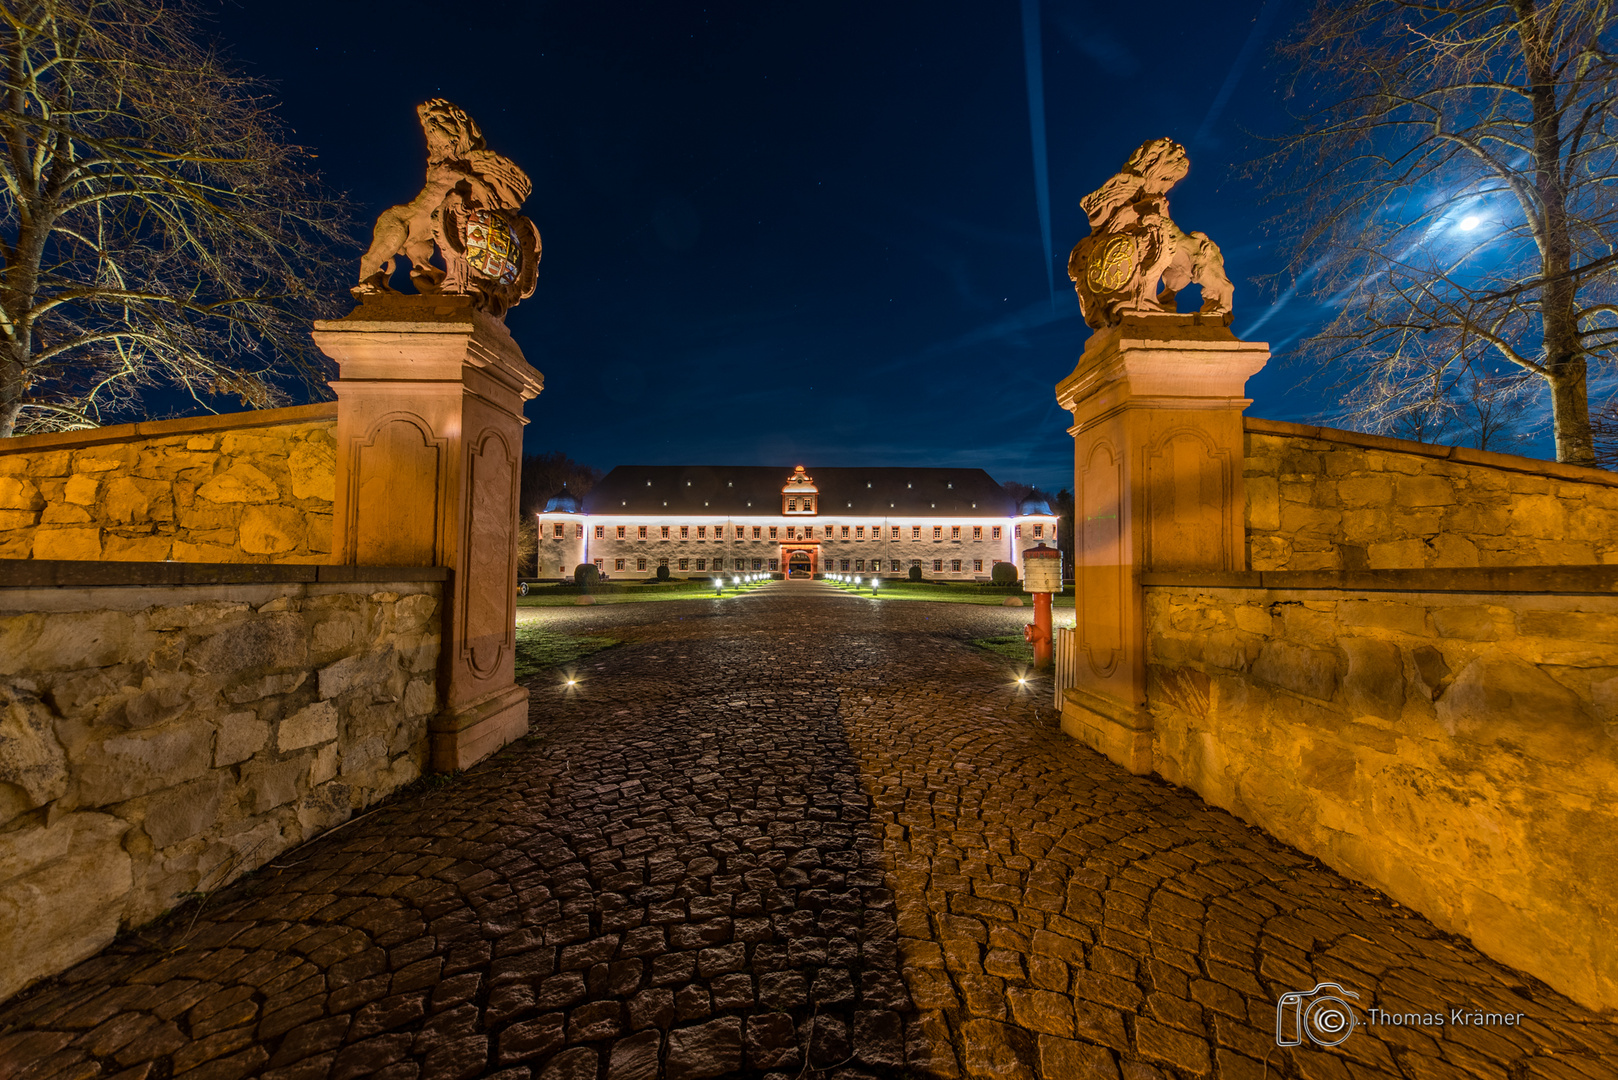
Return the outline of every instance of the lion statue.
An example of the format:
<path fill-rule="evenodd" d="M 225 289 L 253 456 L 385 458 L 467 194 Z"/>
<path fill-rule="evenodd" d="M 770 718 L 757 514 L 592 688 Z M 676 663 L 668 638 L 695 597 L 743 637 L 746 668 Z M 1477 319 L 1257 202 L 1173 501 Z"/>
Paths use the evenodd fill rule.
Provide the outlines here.
<path fill-rule="evenodd" d="M 1176 294 L 1193 282 L 1202 288 L 1201 314 L 1218 316 L 1228 325 L 1232 311 L 1233 285 L 1225 274 L 1220 250 L 1203 232 L 1184 233 L 1170 218 L 1167 191 L 1189 173 L 1189 163 L 1184 147 L 1165 137 L 1146 142 L 1130 156 L 1122 170 L 1080 201 L 1093 231 L 1073 248 L 1068 266 L 1087 324 L 1096 329 L 1117 323 L 1125 313 L 1176 312 Z"/>
<path fill-rule="evenodd" d="M 488 150 L 480 128 L 462 109 L 443 99 L 432 99 L 416 108 L 427 142 L 426 182 L 420 193 L 409 203 L 389 208 L 377 219 L 370 248 L 361 259 L 358 283 L 352 291 L 358 297 L 394 291 L 390 282 L 398 255 L 410 260 L 409 277 L 418 292 L 472 295 L 477 306 L 498 316 L 533 293 L 541 251 L 540 236 L 530 220 L 517 213 L 533 187 L 527 175 L 508 158 Z M 442 268 L 432 261 L 436 250 L 445 264 Z"/>

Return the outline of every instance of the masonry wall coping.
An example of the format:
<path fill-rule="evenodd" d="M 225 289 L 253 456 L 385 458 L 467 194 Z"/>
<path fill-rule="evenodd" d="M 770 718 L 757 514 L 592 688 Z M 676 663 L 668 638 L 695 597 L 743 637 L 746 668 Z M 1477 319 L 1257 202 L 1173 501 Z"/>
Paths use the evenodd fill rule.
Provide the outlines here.
<path fill-rule="evenodd" d="M 1558 565 L 1366 570 L 1331 570 L 1154 572 L 1142 574 L 1139 581 L 1146 588 L 1242 589 L 1247 590 L 1429 593 L 1434 592 L 1482 593 L 1618 594 L 1618 565 L 1556 566 Z"/>
<path fill-rule="evenodd" d="M 1364 449 L 1407 454 L 1452 461 L 1458 463 L 1614 487 L 1618 487 L 1618 473 L 1603 469 L 1582 467 L 1528 457 L 1457 446 L 1439 445 L 1358 432 L 1251 417 L 1243 417 L 1244 430 L 1249 434 L 1294 437 L 1353 446 Z"/>
<path fill-rule="evenodd" d="M 337 583 L 447 581 L 451 571 L 446 567 L 387 567 L 309 564 L 210 564 L 167 562 L 99 562 L 52 560 L 0 560 L 0 588 L 31 588 L 103 586 L 154 586 L 277 583 Z"/>
<path fill-rule="evenodd" d="M 68 449 L 173 436 L 332 420 L 337 417 L 337 402 L 331 401 L 284 408 L 140 422 L 96 428 L 18 436 L 0 440 L 0 455 L 31 451 Z"/>

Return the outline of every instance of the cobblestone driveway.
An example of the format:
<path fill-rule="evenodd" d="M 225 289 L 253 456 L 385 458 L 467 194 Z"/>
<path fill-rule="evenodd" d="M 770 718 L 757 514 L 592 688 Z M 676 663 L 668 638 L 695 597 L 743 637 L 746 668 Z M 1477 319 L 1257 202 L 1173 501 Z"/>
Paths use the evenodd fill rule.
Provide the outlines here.
<path fill-rule="evenodd" d="M 1618 1028 L 1438 932 L 1423 920 L 1164 783 L 1130 776 L 1052 731 L 1047 687 L 1018 690 L 1004 665 L 962 639 L 1016 631 L 1028 611 L 865 600 L 794 582 L 734 600 L 551 610 L 534 615 L 570 632 L 607 631 L 628 643 L 581 664 L 573 690 L 547 675 L 534 682 L 534 736 L 460 778 L 397 800 L 213 897 L 0 1008 L 0 1078 L 478 1077 L 598 1080 L 748 1076 L 1083 1078 L 1586 1078 L 1618 1077 Z M 1276 999 L 1324 980 L 1342 983 L 1365 1005 L 1402 1013 L 1464 1007 L 1525 1014 L 1520 1026 L 1364 1027 L 1332 1051 L 1276 1048 Z"/>

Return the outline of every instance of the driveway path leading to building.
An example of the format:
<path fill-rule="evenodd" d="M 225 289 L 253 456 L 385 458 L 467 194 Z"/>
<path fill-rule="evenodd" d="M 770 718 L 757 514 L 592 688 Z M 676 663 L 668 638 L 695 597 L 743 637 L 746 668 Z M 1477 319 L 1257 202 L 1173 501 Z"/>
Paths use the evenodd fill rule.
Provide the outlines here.
<path fill-rule="evenodd" d="M 924 603 L 878 604 L 814 584 L 784 583 L 738 599 L 536 612 L 565 632 L 608 632 L 627 644 L 582 662 L 571 688 L 553 674 L 534 681 L 534 735 L 466 774 L 407 794 L 0 1008 L 0 1078 L 472 1078 L 556 1080 L 688 1080 L 724 1076 L 1154 1080 L 1159 1077 L 1454 1078 L 1593 1080 L 1618 1076 L 1618 1027 L 1437 931 L 1424 920 L 1163 782 L 1131 776 L 1054 731 L 1046 684 L 1019 689 L 1006 665 L 967 640 L 1016 631 L 1028 611 Z M 1276 1000 L 1328 980 L 1358 994 L 1360 1011 L 1521 1014 L 1515 1025 L 1363 1026 L 1335 1049 L 1276 1047 Z"/>

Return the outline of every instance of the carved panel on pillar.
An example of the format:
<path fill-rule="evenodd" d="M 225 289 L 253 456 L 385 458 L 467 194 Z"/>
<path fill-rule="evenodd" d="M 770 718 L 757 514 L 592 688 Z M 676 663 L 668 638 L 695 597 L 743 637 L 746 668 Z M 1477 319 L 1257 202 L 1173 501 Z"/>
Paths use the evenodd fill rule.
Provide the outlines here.
<path fill-rule="evenodd" d="M 1234 468 L 1230 448 L 1217 446 L 1204 431 L 1188 426 L 1173 429 L 1155 440 L 1146 453 L 1144 562 L 1155 571 L 1211 569 L 1234 569 L 1230 540 L 1230 519 L 1235 507 L 1231 495 Z"/>
<path fill-rule="evenodd" d="M 445 441 L 435 438 L 419 417 L 395 412 L 380 419 L 352 450 L 353 460 L 348 473 L 352 487 L 347 512 L 351 520 L 345 523 L 346 561 L 354 565 L 389 566 L 437 566 L 441 556 L 438 527 L 442 510 L 439 496 L 441 465 Z M 363 530 L 353 526 L 361 520 L 368 524 Z"/>
<path fill-rule="evenodd" d="M 1119 614 L 1125 594 L 1129 562 L 1124 546 L 1121 520 L 1123 480 L 1123 465 L 1111 441 L 1099 440 L 1091 446 L 1076 485 L 1079 517 L 1077 564 L 1076 571 L 1081 577 L 1082 608 L 1079 628 L 1081 647 L 1085 651 L 1090 669 L 1101 679 L 1110 678 L 1124 657 L 1125 645 Z"/>
<path fill-rule="evenodd" d="M 497 431 L 486 431 L 469 452 L 468 473 L 471 500 L 463 543 L 471 581 L 480 585 L 464 597 L 462 605 L 461 657 L 478 678 L 494 678 L 514 644 L 515 598 L 515 524 L 517 509 L 517 463 L 509 446 Z M 506 588 L 497 587 L 501 582 L 510 582 Z"/>

